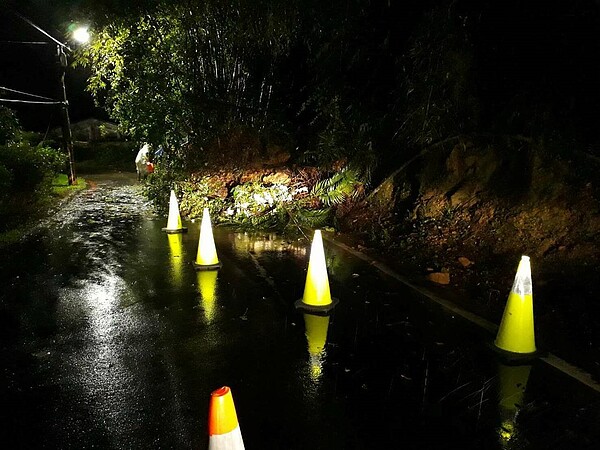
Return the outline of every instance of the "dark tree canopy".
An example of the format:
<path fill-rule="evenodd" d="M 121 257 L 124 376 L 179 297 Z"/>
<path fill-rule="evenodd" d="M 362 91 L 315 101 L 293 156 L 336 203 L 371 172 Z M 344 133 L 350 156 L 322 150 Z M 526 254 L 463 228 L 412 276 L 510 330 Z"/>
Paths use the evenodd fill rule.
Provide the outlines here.
<path fill-rule="evenodd" d="M 597 105 L 600 100 L 599 7 L 595 1 L 545 2 L 416 1 L 407 2 L 351 0 L 340 1 L 214 0 L 83 0 L 67 2 L 55 2 L 58 12 L 70 6 L 70 19 L 93 18 L 95 41 L 79 55 L 91 74 L 89 87 L 97 99 L 135 138 L 174 144 L 191 137 L 198 145 L 235 128 L 248 127 L 262 134 L 274 129 L 285 134 L 303 161 L 326 164 L 341 158 L 360 163 L 367 173 L 378 164 L 385 169 L 401 163 L 422 148 L 456 135 L 478 133 L 523 135 L 546 142 L 574 142 L 596 148 Z M 36 0 L 21 3 L 35 8 Z"/>

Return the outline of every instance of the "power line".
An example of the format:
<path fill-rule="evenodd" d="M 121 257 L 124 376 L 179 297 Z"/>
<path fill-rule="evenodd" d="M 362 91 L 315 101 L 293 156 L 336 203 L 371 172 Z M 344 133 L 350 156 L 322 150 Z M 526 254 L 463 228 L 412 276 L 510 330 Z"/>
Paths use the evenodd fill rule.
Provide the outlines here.
<path fill-rule="evenodd" d="M 56 101 L 38 101 L 22 100 L 10 99 L 0 98 L 0 102 L 18 103 L 35 104 L 46 104 L 50 105 L 61 104 L 64 102 Z"/>
<path fill-rule="evenodd" d="M 0 44 L 19 44 L 38 45 L 49 45 L 50 43 L 46 41 L 24 41 L 6 40 L 2 40 L 1 42 L 0 40 Z"/>
<path fill-rule="evenodd" d="M 24 21 L 30 25 L 50 39 L 62 48 L 66 48 L 67 50 L 71 51 L 70 47 L 63 43 L 58 40 L 51 35 L 40 27 L 35 24 L 29 19 L 12 9 L 9 9 L 11 12 Z"/>
<path fill-rule="evenodd" d="M 55 99 L 47 97 L 29 93 L 22 91 L 20 91 L 2 86 L 0 86 L 0 90 L 4 90 L 10 92 L 19 94 L 47 100 L 50 100 L 54 101 Z"/>

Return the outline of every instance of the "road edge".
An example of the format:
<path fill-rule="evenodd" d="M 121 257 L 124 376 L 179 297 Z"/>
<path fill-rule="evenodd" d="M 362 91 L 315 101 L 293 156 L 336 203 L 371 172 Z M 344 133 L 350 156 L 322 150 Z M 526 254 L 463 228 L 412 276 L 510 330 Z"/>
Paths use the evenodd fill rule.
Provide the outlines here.
<path fill-rule="evenodd" d="M 490 333 L 494 333 L 498 330 L 498 325 L 464 309 L 454 303 L 439 296 L 411 282 L 409 278 L 403 276 L 395 271 L 387 265 L 337 240 L 324 232 L 323 239 L 371 265 L 381 272 L 414 290 L 427 299 L 439 305 L 448 311 L 459 316 L 473 324 L 485 330 Z M 594 380 L 590 373 L 566 361 L 551 353 L 544 355 L 538 358 L 555 369 L 576 380 L 596 392 L 600 393 L 600 383 Z"/>

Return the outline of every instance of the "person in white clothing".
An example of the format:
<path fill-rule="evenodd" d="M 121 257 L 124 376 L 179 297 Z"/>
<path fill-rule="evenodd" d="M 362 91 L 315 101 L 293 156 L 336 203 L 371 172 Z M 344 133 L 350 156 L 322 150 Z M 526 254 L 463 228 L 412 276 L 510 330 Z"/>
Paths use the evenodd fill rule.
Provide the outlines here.
<path fill-rule="evenodd" d="M 138 177 L 138 181 L 140 181 L 147 178 L 149 171 L 148 172 L 149 154 L 150 146 L 145 142 L 140 149 L 135 159 L 136 170 Z"/>

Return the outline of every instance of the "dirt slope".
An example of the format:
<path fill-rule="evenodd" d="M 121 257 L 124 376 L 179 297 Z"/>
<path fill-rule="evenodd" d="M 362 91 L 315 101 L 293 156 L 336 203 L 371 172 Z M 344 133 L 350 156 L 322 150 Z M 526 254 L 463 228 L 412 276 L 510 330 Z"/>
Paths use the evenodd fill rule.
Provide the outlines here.
<path fill-rule="evenodd" d="M 485 143 L 462 140 L 454 145 L 435 147 L 419 156 L 389 177 L 363 202 L 340 214 L 339 220 L 343 230 L 357 233 L 362 245 L 384 253 L 390 263 L 417 279 L 439 286 L 468 308 L 498 323 L 521 255 L 529 255 L 532 262 L 536 334 L 540 345 L 584 366 L 600 379 L 600 355 L 598 348 L 600 333 L 600 207 L 599 163 L 593 156 L 572 152 L 569 157 L 544 152 L 524 138 L 507 138 Z"/>

